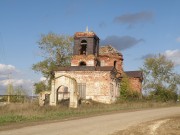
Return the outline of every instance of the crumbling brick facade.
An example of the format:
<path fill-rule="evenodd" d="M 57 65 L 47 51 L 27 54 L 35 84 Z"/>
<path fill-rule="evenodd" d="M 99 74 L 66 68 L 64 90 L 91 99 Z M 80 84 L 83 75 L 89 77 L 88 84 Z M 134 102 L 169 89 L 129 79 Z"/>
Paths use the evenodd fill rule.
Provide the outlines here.
<path fill-rule="evenodd" d="M 86 65 L 87 66 L 95 66 L 97 63 L 97 57 L 91 54 L 92 55 L 76 55 L 72 56 L 71 62 L 71 66 L 81 66 L 81 65 L 83 61 Z"/>
<path fill-rule="evenodd" d="M 120 90 L 120 83 L 123 72 L 124 74 L 123 65 L 123 55 L 111 46 L 103 46 L 99 48 L 99 38 L 94 32 L 90 32 L 86 31 L 87 32 L 79 32 L 75 33 L 74 38 L 74 44 L 73 55 L 71 61 L 71 67 L 59 67 L 54 70 L 54 75 L 55 79 L 53 80 L 51 94 L 50 99 L 51 104 L 55 106 L 56 102 L 51 102 L 53 100 L 58 100 L 58 97 L 63 97 L 58 95 L 58 91 L 62 84 L 59 78 L 61 76 L 69 76 L 77 82 L 77 86 L 72 86 L 73 89 L 77 87 L 80 99 L 92 99 L 92 100 L 104 103 L 114 103 L 119 96 Z M 141 92 L 142 74 L 138 71 L 132 72 L 127 72 L 128 77 L 129 75 L 131 85 L 136 91 Z M 72 90 L 65 85 L 67 85 L 66 78 L 63 81 L 66 89 L 70 94 Z M 63 91 L 62 89 L 61 87 L 61 91 Z"/>
<path fill-rule="evenodd" d="M 110 66 L 114 67 L 117 71 L 118 73 L 122 74 L 123 72 L 123 55 L 116 50 L 111 46 L 107 45 L 109 46 L 102 46 L 100 49 L 100 53 L 99 51 L 100 55 L 99 56 L 100 66 Z"/>
<path fill-rule="evenodd" d="M 95 101 L 106 103 L 110 103 L 114 102 L 119 95 L 119 89 L 118 84 L 119 86 L 118 80 L 116 80 L 115 74 L 112 74 L 110 70 L 109 72 L 109 69 L 94 70 L 84 71 L 72 71 L 67 69 L 63 69 L 67 71 L 57 71 L 55 77 L 56 77 L 64 75 L 72 76 L 70 77 L 75 78 L 78 83 L 78 85 L 84 85 L 85 89 L 84 88 L 82 93 L 82 91 L 80 92 L 79 90 L 79 95 L 81 99 L 91 99 Z M 58 80 L 57 78 L 55 83 L 58 84 Z M 85 98 L 84 96 L 85 94 Z"/>
<path fill-rule="evenodd" d="M 133 88 L 131 89 L 139 93 L 140 94 L 142 94 L 142 86 L 143 76 L 142 71 L 127 71 L 125 72 L 126 74 L 129 78 L 130 87 Z"/>

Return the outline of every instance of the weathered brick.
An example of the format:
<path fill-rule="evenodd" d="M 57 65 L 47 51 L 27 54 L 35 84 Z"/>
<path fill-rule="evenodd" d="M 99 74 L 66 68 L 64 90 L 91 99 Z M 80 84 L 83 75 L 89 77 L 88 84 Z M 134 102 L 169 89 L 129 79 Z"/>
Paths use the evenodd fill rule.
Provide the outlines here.
<path fill-rule="evenodd" d="M 82 98 L 91 99 L 100 102 L 107 103 L 111 103 L 115 102 L 120 92 L 120 82 L 123 72 L 124 74 L 123 65 L 123 55 L 111 46 L 104 46 L 99 49 L 99 38 L 94 32 L 90 32 L 86 31 L 87 32 L 79 32 L 75 33 L 74 38 L 74 46 L 73 55 L 71 61 L 71 67 L 58 68 L 57 70 L 54 70 L 55 75 L 55 79 L 52 81 L 52 85 L 51 96 L 50 102 L 54 105 L 57 97 L 57 90 L 59 89 L 60 85 L 64 85 L 65 87 L 69 87 L 68 84 L 70 84 L 72 89 L 76 87 L 71 83 L 67 83 L 72 79 L 63 80 L 58 77 L 67 76 L 74 79 L 72 81 L 76 82 L 79 89 L 79 94 L 81 94 Z M 127 72 L 130 79 L 130 84 L 133 89 L 141 94 L 142 84 L 142 77 L 140 72 Z M 72 95 L 70 87 L 67 91 Z M 72 98 L 74 97 L 70 97 L 70 99 Z M 69 103 L 72 104 L 74 103 Z"/>

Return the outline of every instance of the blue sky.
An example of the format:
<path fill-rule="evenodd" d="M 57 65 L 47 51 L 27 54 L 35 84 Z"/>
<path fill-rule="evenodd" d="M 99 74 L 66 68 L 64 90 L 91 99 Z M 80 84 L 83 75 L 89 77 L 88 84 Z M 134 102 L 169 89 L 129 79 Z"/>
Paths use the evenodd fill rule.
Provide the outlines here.
<path fill-rule="evenodd" d="M 40 80 L 41 75 L 33 72 L 31 69 L 33 63 L 36 63 L 41 60 L 37 43 L 40 38 L 41 34 L 47 34 L 50 32 L 61 34 L 73 35 L 76 31 L 85 31 L 86 26 L 97 34 L 101 40 L 101 44 L 108 44 L 110 43 L 122 53 L 124 57 L 124 70 L 138 70 L 143 64 L 143 58 L 153 54 L 159 54 L 157 53 L 165 54 L 170 59 L 174 61 L 176 65 L 176 72 L 180 72 L 180 24 L 180 0 L 137 0 L 135 1 L 129 0 L 66 0 L 62 1 L 58 0 L 0 0 L 0 82 L 1 80 L 0 93 L 4 91 L 8 80 L 7 75 L 10 71 L 13 73 L 11 76 L 14 85 L 24 85 L 27 89 L 31 89 L 33 83 Z"/>

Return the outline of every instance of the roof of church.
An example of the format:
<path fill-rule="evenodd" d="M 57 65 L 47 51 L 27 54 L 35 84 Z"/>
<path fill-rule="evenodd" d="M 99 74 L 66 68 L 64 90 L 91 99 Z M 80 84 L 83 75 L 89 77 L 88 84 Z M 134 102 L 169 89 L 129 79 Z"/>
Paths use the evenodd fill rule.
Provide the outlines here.
<path fill-rule="evenodd" d="M 143 80 L 143 72 L 141 71 L 125 71 L 125 74 L 130 77 L 139 78 L 142 80 Z"/>
<path fill-rule="evenodd" d="M 110 71 L 114 70 L 114 67 L 112 66 L 105 66 L 101 67 L 97 66 L 98 67 L 92 66 L 70 66 L 68 67 L 59 67 L 54 70 L 55 71 Z"/>
<path fill-rule="evenodd" d="M 99 39 L 98 37 L 94 32 L 90 31 L 91 32 L 87 31 L 85 32 L 76 32 L 74 35 L 74 37 L 78 37 L 76 38 L 81 37 L 95 37 Z"/>
<path fill-rule="evenodd" d="M 99 49 L 99 54 L 102 55 L 110 55 L 115 54 L 122 55 L 120 52 L 110 45 L 105 45 L 107 46 L 101 46 Z"/>

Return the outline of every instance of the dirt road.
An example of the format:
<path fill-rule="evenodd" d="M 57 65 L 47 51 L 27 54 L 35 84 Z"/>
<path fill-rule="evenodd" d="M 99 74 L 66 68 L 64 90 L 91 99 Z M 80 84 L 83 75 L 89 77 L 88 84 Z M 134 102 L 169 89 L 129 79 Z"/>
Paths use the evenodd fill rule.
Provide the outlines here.
<path fill-rule="evenodd" d="M 145 122 L 142 123 L 134 126 L 132 126 L 126 129 L 118 131 L 112 135 L 180 135 L 180 114 L 176 116 L 172 116 L 161 119 Z"/>
<path fill-rule="evenodd" d="M 180 114 L 180 107 L 171 107 L 167 108 L 164 108 L 148 110 L 138 111 L 133 112 L 119 113 L 99 116 L 87 118 L 75 120 L 60 122 L 53 123 L 26 127 L 19 129 L 15 129 L 6 131 L 2 131 L 1 130 L 0 135 L 108 135 L 120 130 L 127 128 L 129 126 L 136 125 L 140 123 L 157 119 L 164 118 L 175 115 Z"/>

